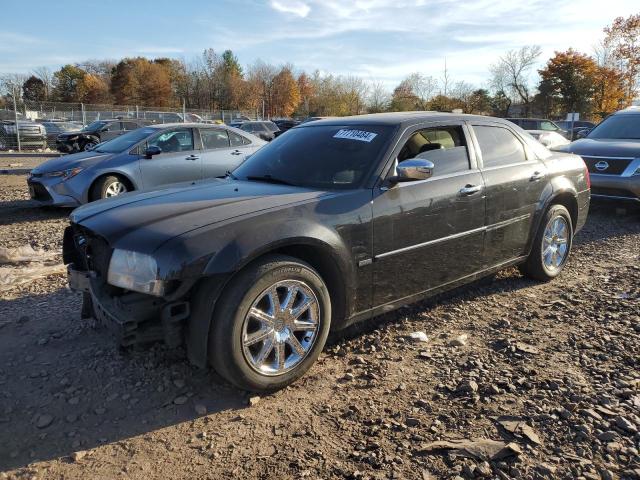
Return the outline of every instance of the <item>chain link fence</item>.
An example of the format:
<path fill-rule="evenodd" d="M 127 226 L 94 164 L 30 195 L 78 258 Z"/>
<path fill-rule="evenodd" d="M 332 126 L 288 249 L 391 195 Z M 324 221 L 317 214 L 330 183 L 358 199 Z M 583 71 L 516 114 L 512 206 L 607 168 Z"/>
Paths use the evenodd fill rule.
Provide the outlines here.
<path fill-rule="evenodd" d="M 80 130 L 95 121 L 115 119 L 125 120 L 130 119 L 142 120 L 146 123 L 178 123 L 182 122 L 213 123 L 229 123 L 240 120 L 258 120 L 258 111 L 222 110 L 205 110 L 201 109 L 131 106 L 52 102 L 21 101 L 9 102 L 5 107 L 0 109 L 0 152 L 25 151 L 47 152 L 56 150 L 56 137 L 62 133 Z"/>

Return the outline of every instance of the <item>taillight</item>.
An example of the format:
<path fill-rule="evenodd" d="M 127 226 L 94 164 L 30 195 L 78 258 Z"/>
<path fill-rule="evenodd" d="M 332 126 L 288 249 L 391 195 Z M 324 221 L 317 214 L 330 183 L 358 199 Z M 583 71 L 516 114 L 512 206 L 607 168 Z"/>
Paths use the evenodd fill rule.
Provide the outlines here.
<path fill-rule="evenodd" d="M 585 177 L 587 185 L 588 190 L 589 189 L 591 188 L 590 173 L 586 164 L 585 162 Z M 583 162 L 584 164 L 584 161 Z"/>

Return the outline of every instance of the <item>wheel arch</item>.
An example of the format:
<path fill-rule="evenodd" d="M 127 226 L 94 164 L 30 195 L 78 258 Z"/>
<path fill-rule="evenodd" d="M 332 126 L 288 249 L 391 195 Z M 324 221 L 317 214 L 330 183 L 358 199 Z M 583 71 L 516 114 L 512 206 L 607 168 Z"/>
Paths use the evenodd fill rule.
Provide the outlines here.
<path fill-rule="evenodd" d="M 126 183 L 129 191 L 138 190 L 138 185 L 132 178 L 129 174 L 118 170 L 110 171 L 102 172 L 93 179 L 90 183 L 89 187 L 85 191 L 83 197 L 83 203 L 87 203 L 90 201 L 91 193 L 98 181 L 108 176 L 117 176 L 122 178 Z"/>
<path fill-rule="evenodd" d="M 344 261 L 332 246 L 316 238 L 304 237 L 298 237 L 286 241 L 274 242 L 256 250 L 235 266 L 232 273 L 225 275 L 221 264 L 210 262 L 205 269 L 205 275 L 194 288 L 195 292 L 211 278 L 218 278 L 221 283 L 217 289 L 210 314 L 202 318 L 191 317 L 185 338 L 188 357 L 191 362 L 197 366 L 203 367 L 207 365 L 209 343 L 208 339 L 211 328 L 211 324 L 218 300 L 224 293 L 229 283 L 238 273 L 257 261 L 269 255 L 277 254 L 289 256 L 307 263 L 316 270 L 326 284 L 331 299 L 332 309 L 331 328 L 335 329 L 343 326 L 347 319 L 351 308 L 349 291 L 353 284 L 353 277 Z M 234 256 L 226 254 L 221 256 L 228 259 Z"/>

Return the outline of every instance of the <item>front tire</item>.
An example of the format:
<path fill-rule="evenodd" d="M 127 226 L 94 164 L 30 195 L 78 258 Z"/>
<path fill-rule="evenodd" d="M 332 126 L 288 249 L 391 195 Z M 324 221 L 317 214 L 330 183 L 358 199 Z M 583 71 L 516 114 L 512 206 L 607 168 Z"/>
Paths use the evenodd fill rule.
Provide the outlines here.
<path fill-rule="evenodd" d="M 100 143 L 99 139 L 98 139 L 94 137 L 90 137 L 90 138 L 86 140 L 82 147 L 83 152 L 84 151 L 89 151 L 94 148 L 94 147 Z"/>
<path fill-rule="evenodd" d="M 99 179 L 93 187 L 92 187 L 90 195 L 90 200 L 93 201 L 101 199 L 113 197 L 129 191 L 127 183 L 123 178 L 117 175 L 109 175 Z"/>
<path fill-rule="evenodd" d="M 563 270 L 570 253 L 573 237 L 573 228 L 570 213 L 563 205 L 551 205 L 543 217 L 535 238 L 531 253 L 524 264 L 520 266 L 521 273 L 531 278 L 542 281 L 549 281 L 557 277 Z"/>
<path fill-rule="evenodd" d="M 313 267 L 295 258 L 281 255 L 271 255 L 253 263 L 236 275 L 222 293 L 213 313 L 209 339 L 209 354 L 210 364 L 222 377 L 242 389 L 257 392 L 272 392 L 289 385 L 306 373 L 321 353 L 330 329 L 331 309 L 330 297 L 325 283 Z M 203 288 L 195 304 L 205 306 L 198 311 L 206 310 L 208 288 Z"/>

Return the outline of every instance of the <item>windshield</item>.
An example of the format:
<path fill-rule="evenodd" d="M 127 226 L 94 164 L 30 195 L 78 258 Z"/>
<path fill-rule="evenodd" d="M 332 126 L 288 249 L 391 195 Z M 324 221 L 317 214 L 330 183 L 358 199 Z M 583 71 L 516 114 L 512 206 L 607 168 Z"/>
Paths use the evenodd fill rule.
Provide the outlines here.
<path fill-rule="evenodd" d="M 106 122 L 102 121 L 95 121 L 90 124 L 82 129 L 82 131 L 93 131 L 100 130 L 105 124 L 106 126 Z"/>
<path fill-rule="evenodd" d="M 635 114 L 629 115 L 614 115 L 607 118 L 590 132 L 587 137 L 591 139 L 640 139 L 640 115 Z"/>
<path fill-rule="evenodd" d="M 101 153 L 120 153 L 130 148 L 137 143 L 159 130 L 147 127 L 137 129 L 117 137 L 109 141 L 100 144 L 94 151 Z"/>
<path fill-rule="evenodd" d="M 342 189 L 355 188 L 363 182 L 377 164 L 393 135 L 395 127 L 366 125 L 360 126 L 316 126 L 311 126 L 290 130 L 259 150 L 232 173 L 238 179 L 260 179 L 276 181 L 304 187 L 330 189 Z"/>

